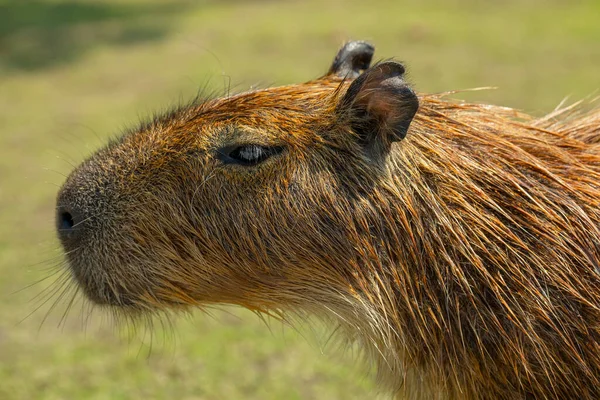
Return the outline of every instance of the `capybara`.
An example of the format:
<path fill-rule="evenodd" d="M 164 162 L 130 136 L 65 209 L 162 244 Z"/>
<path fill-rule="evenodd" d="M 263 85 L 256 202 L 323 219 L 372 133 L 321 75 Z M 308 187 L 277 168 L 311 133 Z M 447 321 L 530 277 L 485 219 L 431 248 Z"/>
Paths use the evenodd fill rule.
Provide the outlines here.
<path fill-rule="evenodd" d="M 416 94 L 405 81 L 405 67 L 392 60 L 370 65 L 374 47 L 364 42 L 350 42 L 340 50 L 326 76 L 305 83 L 254 91 L 213 99 L 198 99 L 142 124 L 98 151 L 73 171 L 58 194 L 57 228 L 73 278 L 91 301 L 132 314 L 224 303 L 278 315 L 316 315 L 335 323 L 348 339 L 358 342 L 376 365 L 381 384 L 404 399 L 600 399 L 600 109 L 584 112 L 568 109 L 536 119 L 507 108 L 447 100 L 441 95 Z"/>

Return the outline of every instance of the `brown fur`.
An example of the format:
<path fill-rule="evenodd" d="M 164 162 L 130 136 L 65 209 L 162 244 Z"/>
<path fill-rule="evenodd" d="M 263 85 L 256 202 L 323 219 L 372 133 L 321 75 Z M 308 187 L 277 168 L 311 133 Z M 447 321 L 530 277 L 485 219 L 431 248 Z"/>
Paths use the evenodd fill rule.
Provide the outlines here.
<path fill-rule="evenodd" d="M 74 275 L 90 299 L 130 310 L 152 310 L 226 302 L 269 313 L 306 312 L 335 319 L 351 339 L 361 342 L 388 387 L 409 399 L 503 399 L 600 398 L 600 109 L 581 115 L 566 110 L 538 120 L 505 108 L 449 101 L 435 95 L 419 95 L 420 107 L 406 138 L 393 144 L 378 162 L 364 155 L 346 116 L 335 111 L 351 81 L 331 75 L 307 83 L 250 92 L 183 107 L 135 130 L 88 159 L 67 180 L 57 202 L 75 207 L 87 218 L 80 223 L 85 236 L 74 245 L 65 245 Z M 255 167 L 222 164 L 214 155 L 217 148 L 242 142 L 285 146 L 285 152 Z"/>

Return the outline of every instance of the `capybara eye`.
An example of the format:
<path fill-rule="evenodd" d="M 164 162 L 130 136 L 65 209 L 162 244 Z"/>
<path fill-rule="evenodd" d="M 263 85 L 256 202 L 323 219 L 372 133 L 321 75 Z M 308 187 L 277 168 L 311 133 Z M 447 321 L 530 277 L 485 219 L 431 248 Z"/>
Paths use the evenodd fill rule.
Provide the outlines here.
<path fill-rule="evenodd" d="M 265 146 L 254 144 L 248 144 L 244 145 L 224 147 L 217 151 L 218 157 L 221 161 L 231 164 L 237 164 L 245 166 L 254 166 L 264 161 L 270 157 L 278 154 L 282 152 L 284 148 L 283 146 Z"/>

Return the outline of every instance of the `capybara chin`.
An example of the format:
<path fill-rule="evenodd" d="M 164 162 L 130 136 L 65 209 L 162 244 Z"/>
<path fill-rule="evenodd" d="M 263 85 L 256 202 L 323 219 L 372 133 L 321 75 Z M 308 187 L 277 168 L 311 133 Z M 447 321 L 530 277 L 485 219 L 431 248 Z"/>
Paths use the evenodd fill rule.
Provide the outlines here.
<path fill-rule="evenodd" d="M 229 97 L 194 102 L 155 119 L 111 142 L 72 172 L 58 195 L 57 229 L 74 279 L 91 300 L 133 313 L 228 302 L 261 312 L 310 313 L 337 321 L 350 339 L 358 341 L 377 365 L 382 384 L 405 399 L 599 399 L 600 390 L 600 109 L 588 113 L 558 112 L 537 120 L 505 108 L 449 101 L 435 95 L 416 94 L 405 81 L 403 65 L 391 60 L 370 66 L 374 48 L 363 42 L 351 42 L 342 47 L 326 75 L 307 83 L 253 91 Z"/>

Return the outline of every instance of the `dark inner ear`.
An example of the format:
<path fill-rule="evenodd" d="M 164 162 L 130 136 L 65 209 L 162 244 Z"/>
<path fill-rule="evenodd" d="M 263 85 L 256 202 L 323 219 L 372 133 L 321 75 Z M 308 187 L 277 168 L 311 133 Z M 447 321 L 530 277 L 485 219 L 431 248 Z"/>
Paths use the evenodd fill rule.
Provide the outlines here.
<path fill-rule="evenodd" d="M 359 143 L 364 147 L 383 149 L 388 149 L 391 142 L 402 140 L 406 135 L 412 120 L 419 106 L 418 98 L 412 90 L 403 79 L 405 70 L 402 64 L 390 61 L 378 64 L 369 69 L 352 82 L 343 98 L 338 105 L 337 111 L 346 123 L 349 123 L 354 132 L 358 135 Z"/>
<path fill-rule="evenodd" d="M 336 75 L 339 77 L 344 78 L 353 79 L 359 76 L 361 72 L 369 68 L 374 52 L 374 47 L 368 43 L 363 41 L 353 41 L 345 44 L 338 52 L 327 74 L 328 75 Z"/>

